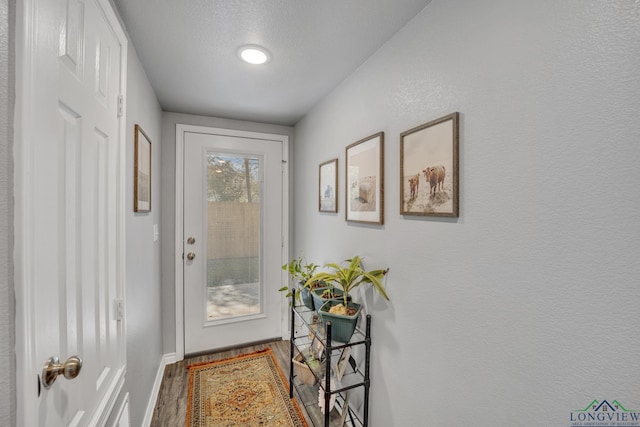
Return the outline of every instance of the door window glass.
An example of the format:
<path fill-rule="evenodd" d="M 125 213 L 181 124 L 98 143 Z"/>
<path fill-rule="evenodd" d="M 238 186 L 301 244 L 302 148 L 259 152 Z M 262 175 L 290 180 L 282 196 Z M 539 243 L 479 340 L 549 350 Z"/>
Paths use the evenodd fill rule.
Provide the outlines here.
<path fill-rule="evenodd" d="M 207 153 L 207 192 L 206 196 L 207 250 L 206 280 L 207 296 L 206 321 L 213 321 L 261 313 L 260 255 L 261 217 L 261 159 L 257 157 L 233 154 L 215 153 Z"/>

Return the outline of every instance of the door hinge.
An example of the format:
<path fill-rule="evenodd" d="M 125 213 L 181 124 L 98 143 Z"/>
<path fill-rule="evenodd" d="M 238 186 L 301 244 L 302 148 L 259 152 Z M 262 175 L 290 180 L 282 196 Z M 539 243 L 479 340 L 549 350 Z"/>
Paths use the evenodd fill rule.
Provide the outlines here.
<path fill-rule="evenodd" d="M 117 117 L 122 117 L 123 115 L 123 96 L 121 95 L 119 95 L 117 101 Z"/>
<path fill-rule="evenodd" d="M 125 313 L 124 305 L 124 301 L 120 299 L 116 299 L 115 301 L 114 299 L 115 313 L 115 320 L 120 321 L 124 319 Z"/>

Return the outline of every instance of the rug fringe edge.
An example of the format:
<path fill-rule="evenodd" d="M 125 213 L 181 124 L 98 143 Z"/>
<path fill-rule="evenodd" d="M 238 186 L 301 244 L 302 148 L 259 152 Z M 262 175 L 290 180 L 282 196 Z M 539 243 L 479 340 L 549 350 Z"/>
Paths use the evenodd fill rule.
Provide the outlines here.
<path fill-rule="evenodd" d="M 187 365 L 187 369 L 190 369 L 205 365 L 222 362 L 226 362 L 235 359 L 243 359 L 251 356 L 255 356 L 263 353 L 274 352 L 270 348 L 266 348 L 249 353 L 247 353 L 218 360 L 213 360 L 202 362 L 195 363 Z"/>

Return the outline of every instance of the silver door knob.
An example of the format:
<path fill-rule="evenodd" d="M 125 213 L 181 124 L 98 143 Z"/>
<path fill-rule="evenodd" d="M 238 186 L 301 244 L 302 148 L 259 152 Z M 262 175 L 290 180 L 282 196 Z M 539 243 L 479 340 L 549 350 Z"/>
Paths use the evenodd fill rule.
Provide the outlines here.
<path fill-rule="evenodd" d="M 195 244 L 195 240 L 196 241 L 194 237 L 189 237 L 187 240 L 187 244 Z"/>
<path fill-rule="evenodd" d="M 191 252 L 190 251 L 187 255 L 187 259 L 190 261 L 191 261 L 196 257 L 195 253 Z"/>
<path fill-rule="evenodd" d="M 79 375 L 82 365 L 82 359 L 78 356 L 70 356 L 64 364 L 60 364 L 58 357 L 52 355 L 45 363 L 42 370 L 42 383 L 46 389 L 49 389 L 55 381 L 58 375 L 62 374 L 67 379 L 74 379 Z"/>

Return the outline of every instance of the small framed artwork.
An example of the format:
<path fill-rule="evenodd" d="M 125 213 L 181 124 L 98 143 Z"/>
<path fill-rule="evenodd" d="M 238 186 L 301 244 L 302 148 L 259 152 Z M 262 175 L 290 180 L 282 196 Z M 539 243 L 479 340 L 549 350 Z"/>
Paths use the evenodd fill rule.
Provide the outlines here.
<path fill-rule="evenodd" d="M 456 112 L 419 126 L 402 133 L 400 141 L 400 209 L 402 215 L 458 217 L 459 133 L 459 113 Z"/>
<path fill-rule="evenodd" d="M 138 124 L 135 125 L 134 180 L 134 212 L 151 212 L 151 142 L 146 134 Z"/>
<path fill-rule="evenodd" d="M 384 133 L 380 132 L 365 138 L 346 147 L 346 177 L 345 182 L 346 192 L 346 220 L 350 221 L 375 224 L 383 224 L 384 218 L 384 160 L 383 155 Z"/>
<path fill-rule="evenodd" d="M 349 412 L 349 406 L 348 395 L 350 395 L 346 392 L 343 394 L 345 394 L 344 401 L 341 410 L 340 421 L 339 419 L 338 426 L 339 426 L 343 427 L 347 425 L 346 423 L 346 419 Z"/>
<path fill-rule="evenodd" d="M 341 381 L 343 377 L 347 367 L 351 353 L 351 347 L 345 347 L 342 351 L 336 365 L 336 376 L 339 381 Z"/>
<path fill-rule="evenodd" d="M 319 169 L 319 212 L 326 212 L 337 213 L 337 196 L 338 190 L 337 183 L 338 179 L 337 177 L 338 159 L 336 158 L 320 164 Z"/>
<path fill-rule="evenodd" d="M 310 351 L 312 351 L 315 357 L 319 360 L 323 359 L 324 353 L 324 346 L 321 340 L 314 336 L 314 337 L 310 346 Z"/>

